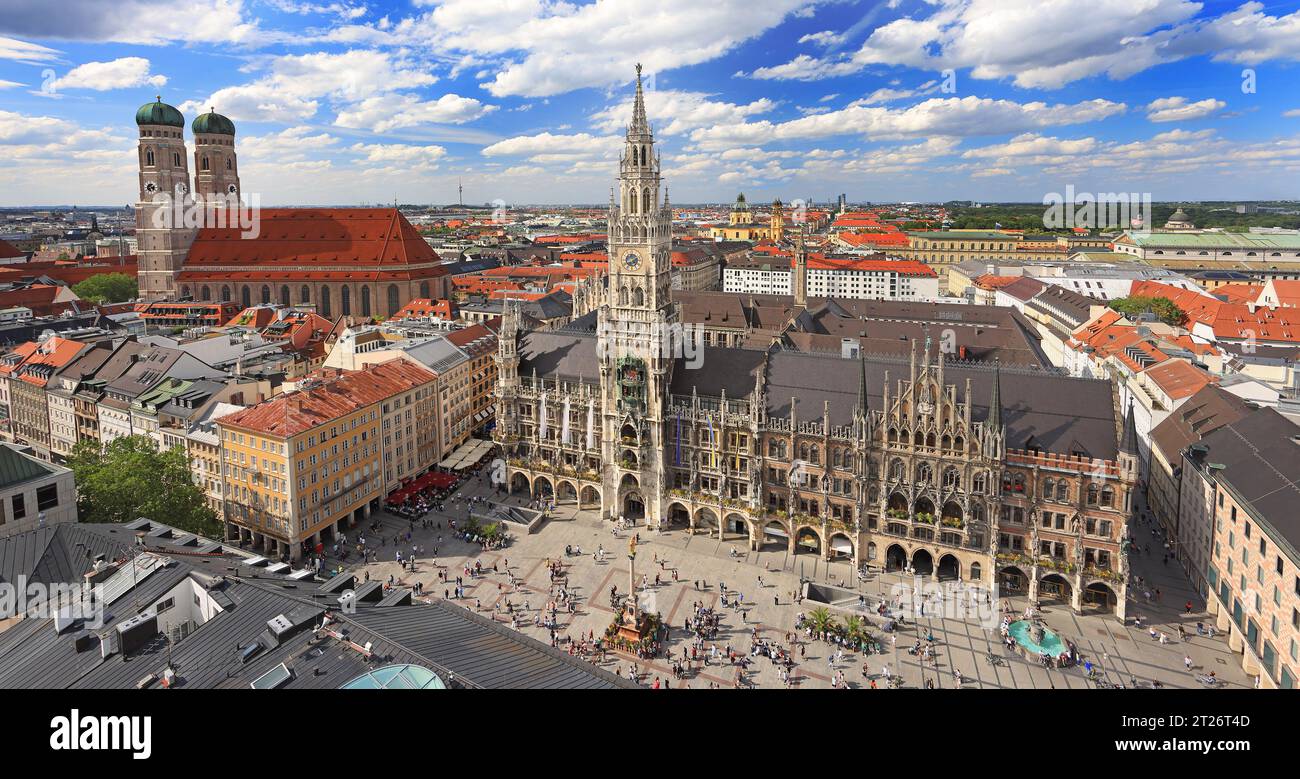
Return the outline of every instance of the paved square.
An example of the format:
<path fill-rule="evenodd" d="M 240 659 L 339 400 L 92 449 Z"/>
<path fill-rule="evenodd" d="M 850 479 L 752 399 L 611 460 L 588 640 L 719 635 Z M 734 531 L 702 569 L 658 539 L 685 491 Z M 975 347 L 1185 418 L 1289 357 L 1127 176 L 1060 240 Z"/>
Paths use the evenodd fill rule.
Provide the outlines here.
<path fill-rule="evenodd" d="M 615 534 L 594 512 L 563 505 L 531 536 L 511 527 L 512 542 L 505 550 L 482 552 L 475 546 L 452 538 L 446 520 L 466 518 L 466 496 L 501 497 L 477 479 L 462 487 L 441 513 L 430 515 L 443 529 L 413 530 L 411 541 L 395 547 L 392 536 L 405 533 L 411 525 L 403 518 L 380 513 L 385 543 L 375 548 L 374 534 L 367 534 L 371 547 L 379 550 L 379 562 L 353 567 L 379 580 L 392 576 L 404 587 L 423 582 L 425 597 L 440 598 L 453 587 L 437 580 L 440 569 L 451 580 L 478 561 L 487 574 L 465 580 L 464 606 L 511 625 L 505 602 L 519 615 L 519 630 L 547 643 L 551 632 L 533 621 L 551 598 L 551 582 L 544 560 L 562 560 L 576 604 L 575 614 L 558 611 L 559 648 L 565 649 L 569 637 L 601 636 L 612 619 L 608 589 L 615 584 L 623 596 L 628 588 L 627 532 Z M 669 626 L 668 653 L 679 660 L 695 638 L 683 628 L 693 602 L 714 608 L 721 618 L 716 643 L 722 659 L 693 665 L 682 680 L 673 679 L 667 657 L 638 663 L 642 683 L 668 682 L 670 687 L 734 687 L 738 670 L 724 659 L 727 646 L 748 655 L 754 633 L 786 648 L 798 614 L 818 607 L 813 601 L 793 602 L 801 578 L 857 589 L 873 607 L 895 586 L 911 581 L 899 574 L 876 574 L 856 587 L 851 563 L 780 551 L 748 552 L 746 542 L 673 531 L 660 534 L 641 527 L 636 569 L 652 581 L 646 593 Z M 1251 685 L 1225 640 L 1195 635 L 1195 622 L 1205 620 L 1202 604 L 1177 566 L 1160 564 L 1160 545 L 1139 522 L 1134 525 L 1135 543 L 1156 555 L 1134 554 L 1133 569 L 1161 593 L 1160 602 L 1145 603 L 1140 586 L 1131 588 L 1143 602 L 1130 602 L 1130 614 L 1143 616 L 1144 626 L 1122 625 L 1111 615 L 1077 615 L 1064 605 L 1045 605 L 1041 612 L 1047 626 L 1075 643 L 1085 659 L 1100 667 L 1108 682 L 1186 688 L 1200 686 L 1184 668 L 1184 655 L 1192 657 L 1194 673 L 1213 672 L 1230 687 Z M 973 620 L 924 617 L 897 630 L 894 640 L 880 629 L 883 620 L 873 612 L 868 615 L 885 654 L 846 653 L 836 662 L 835 647 L 797 633 L 790 687 L 830 688 L 834 673 L 842 672 L 847 688 L 868 687 L 872 678 L 883 689 L 883 668 L 902 677 L 904 687 L 957 687 L 954 669 L 961 671 L 964 688 L 1092 688 L 1081 667 L 1050 670 L 1002 650 L 996 627 Z M 783 687 L 778 665 L 764 657 L 755 657 L 741 673 L 745 685 Z M 935 636 L 937 663 L 924 666 L 905 650 L 927 632 Z M 627 675 L 635 657 L 610 652 L 601 665 Z M 421 546 L 414 575 L 394 562 L 399 548 L 407 558 L 413 544 Z M 718 608 L 723 584 L 731 597 L 743 595 L 743 608 Z M 1165 645 L 1147 635 L 1149 624 L 1170 636 Z M 583 555 L 564 558 L 565 545 L 582 548 Z M 1024 597 L 1009 599 L 1017 614 L 1025 608 Z M 1182 624 L 1191 637 L 1180 643 L 1176 625 Z M 607 552 L 604 563 L 592 559 L 599 546 Z M 1192 599 L 1196 612 L 1181 614 L 1185 602 Z M 1002 658 L 1001 664 L 990 663 L 989 654 Z M 840 618 L 851 612 L 831 609 Z"/>

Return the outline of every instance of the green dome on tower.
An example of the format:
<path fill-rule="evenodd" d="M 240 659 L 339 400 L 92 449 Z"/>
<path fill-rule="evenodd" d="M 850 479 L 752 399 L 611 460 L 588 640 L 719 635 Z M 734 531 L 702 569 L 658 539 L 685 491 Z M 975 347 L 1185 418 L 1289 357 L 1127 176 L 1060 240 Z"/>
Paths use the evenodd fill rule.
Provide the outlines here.
<path fill-rule="evenodd" d="M 148 103 L 137 109 L 136 118 L 137 125 L 159 125 L 183 128 L 184 124 L 184 117 L 177 108 L 162 102 L 160 95 L 154 103 Z"/>
<path fill-rule="evenodd" d="M 198 116 L 192 122 L 191 129 L 196 134 L 218 134 L 234 136 L 236 133 L 234 123 L 228 118 L 211 110 L 209 112 Z"/>

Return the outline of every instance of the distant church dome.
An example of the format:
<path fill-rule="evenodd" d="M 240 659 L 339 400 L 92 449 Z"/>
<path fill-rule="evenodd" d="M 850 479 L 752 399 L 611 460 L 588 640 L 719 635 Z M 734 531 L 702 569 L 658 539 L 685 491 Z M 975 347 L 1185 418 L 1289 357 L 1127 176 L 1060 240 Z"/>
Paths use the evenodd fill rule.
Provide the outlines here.
<path fill-rule="evenodd" d="M 184 117 L 177 108 L 162 102 L 160 95 L 154 103 L 148 103 L 137 109 L 136 118 L 137 125 L 159 125 L 183 128 L 184 124 Z"/>
<path fill-rule="evenodd" d="M 196 134 L 217 134 L 234 136 L 236 133 L 234 124 L 229 118 L 210 110 L 209 112 L 198 116 L 192 122 L 191 129 Z"/>

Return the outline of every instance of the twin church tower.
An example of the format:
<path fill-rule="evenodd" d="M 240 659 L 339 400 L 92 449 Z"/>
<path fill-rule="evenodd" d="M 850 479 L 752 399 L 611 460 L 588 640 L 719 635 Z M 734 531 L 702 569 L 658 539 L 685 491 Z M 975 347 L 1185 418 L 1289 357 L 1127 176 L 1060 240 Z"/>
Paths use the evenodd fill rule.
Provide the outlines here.
<path fill-rule="evenodd" d="M 176 299 L 177 279 L 197 230 L 177 221 L 175 209 L 204 203 L 222 205 L 238 202 L 240 187 L 235 141 L 235 127 L 229 118 L 211 111 L 196 117 L 191 125 L 194 136 L 194 174 L 192 188 L 184 133 L 185 119 L 178 109 L 161 101 L 160 96 L 155 102 L 146 104 L 135 113 L 138 130 L 139 201 L 136 212 L 139 294 L 147 300 Z M 171 209 L 172 215 L 159 213 Z"/>

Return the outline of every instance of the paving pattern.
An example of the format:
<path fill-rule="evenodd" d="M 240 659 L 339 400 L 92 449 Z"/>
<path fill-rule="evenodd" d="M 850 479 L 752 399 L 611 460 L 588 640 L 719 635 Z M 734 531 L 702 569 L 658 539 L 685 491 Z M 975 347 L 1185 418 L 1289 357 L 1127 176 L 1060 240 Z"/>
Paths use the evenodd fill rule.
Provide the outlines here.
<path fill-rule="evenodd" d="M 692 664 L 682 679 L 674 679 L 667 658 L 637 662 L 640 682 L 674 687 L 733 687 L 737 682 L 756 687 L 826 688 L 841 673 L 845 688 L 884 687 L 883 669 L 901 677 L 903 687 L 968 688 L 1096 688 L 1081 668 L 1045 669 L 1036 660 L 1007 653 L 1000 644 L 996 622 L 926 616 L 891 635 L 878 629 L 884 620 L 872 612 L 873 633 L 884 646 L 884 654 L 846 653 L 836 660 L 836 647 L 796 633 L 792 652 L 797 661 L 787 686 L 776 663 L 757 656 L 742 670 L 726 662 L 726 647 L 747 655 L 756 635 L 788 649 L 797 615 L 820 604 L 793 601 L 801 579 L 857 589 L 873 608 L 890 590 L 911 580 L 899 574 L 877 574 L 857 584 L 849 561 L 826 561 L 810 554 L 791 555 L 774 543 L 752 553 L 739 535 L 725 540 L 677 531 L 657 533 L 641 527 L 636 568 L 652 580 L 641 600 L 649 598 L 670 628 L 668 651 L 679 660 L 694 639 L 683 627 L 693 603 L 702 603 L 722 615 L 715 643 L 722 659 Z M 458 603 L 510 625 L 507 601 L 518 616 L 520 631 L 549 643 L 550 629 L 533 625 L 535 617 L 551 598 L 546 559 L 563 561 L 576 613 L 558 612 L 557 638 L 560 649 L 590 632 L 600 637 L 612 618 L 608 591 L 613 584 L 625 595 L 628 588 L 627 532 L 616 533 L 592 511 L 561 505 L 534 535 L 513 531 L 511 545 L 488 553 L 453 538 L 446 522 L 467 517 L 466 495 L 502 497 L 477 480 L 461 489 L 441 514 L 430 515 L 443 529 L 413 530 L 411 541 L 395 547 L 392 536 L 409 531 L 408 520 L 381 513 L 384 540 L 379 561 L 363 566 L 373 580 L 391 577 L 407 587 L 421 581 L 427 598 L 454 594 L 437 577 L 441 569 L 451 580 L 478 561 L 488 573 L 464 580 L 465 596 Z M 1132 587 L 1127 626 L 1104 614 L 1075 615 L 1066 605 L 1044 604 L 1041 610 L 1045 625 L 1073 642 L 1109 683 L 1147 687 L 1154 681 L 1167 688 L 1199 687 L 1193 675 L 1213 671 L 1229 687 L 1253 685 L 1222 637 L 1196 636 L 1196 621 L 1206 621 L 1203 604 L 1176 563 L 1162 564 L 1162 544 L 1140 523 L 1134 535 L 1137 546 L 1151 552 L 1134 556 L 1134 573 L 1145 578 L 1146 588 Z M 924 665 L 906 650 L 927 633 L 935 638 L 936 662 Z M 627 675 L 636 658 L 609 652 L 601 665 Z M 414 575 L 395 564 L 397 549 L 407 558 L 413 543 L 421 547 Z M 719 608 L 724 583 L 730 596 L 743 595 L 742 608 Z M 1152 639 L 1147 631 L 1150 624 L 1169 636 L 1168 645 Z M 564 557 L 565 545 L 582 548 L 584 555 Z M 1027 606 L 1023 598 L 1008 599 L 1017 614 Z M 1185 643 L 1176 638 L 1180 622 L 1190 635 Z M 592 558 L 599 546 L 608 554 L 604 563 Z M 1184 669 L 1184 655 L 1193 659 L 1192 673 Z M 1182 614 L 1187 600 L 1193 601 L 1193 614 Z M 1136 614 L 1145 618 L 1142 628 L 1132 624 Z M 1145 588 L 1154 593 L 1149 604 L 1142 593 Z"/>

